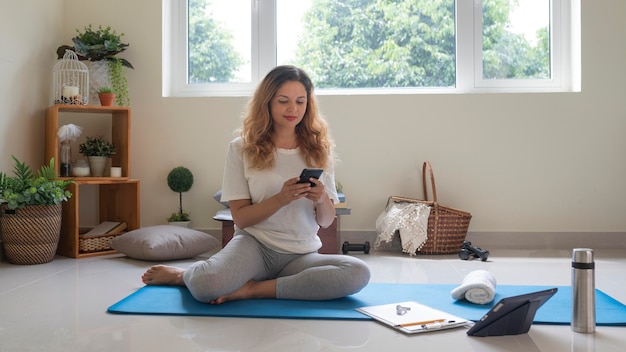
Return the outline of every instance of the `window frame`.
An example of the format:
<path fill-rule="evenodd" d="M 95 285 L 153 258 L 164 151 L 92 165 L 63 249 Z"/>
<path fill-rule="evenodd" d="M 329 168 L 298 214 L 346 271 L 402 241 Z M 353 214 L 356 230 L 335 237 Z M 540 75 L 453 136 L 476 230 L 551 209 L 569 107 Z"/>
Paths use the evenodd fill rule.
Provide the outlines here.
<path fill-rule="evenodd" d="M 474 41 L 473 74 L 474 90 L 478 91 L 499 92 L 558 92 L 575 91 L 572 79 L 575 75 L 573 69 L 573 59 L 574 55 L 572 43 L 573 32 L 570 20 L 572 12 L 571 1 L 565 0 L 550 0 L 550 66 L 551 78 L 547 79 L 483 79 L 482 53 L 483 49 L 482 12 L 482 1 L 474 5 L 473 12 L 474 23 L 473 30 Z M 572 55 L 567 55 L 568 51 Z"/>
<path fill-rule="evenodd" d="M 547 92 L 575 92 L 580 90 L 580 0 L 551 0 L 550 29 L 551 79 L 508 79 L 488 80 L 482 79 L 482 0 L 456 0 L 455 18 L 456 44 L 456 85 L 451 87 L 333 89 L 317 89 L 317 95 L 417 94 L 498 93 Z M 274 68 L 276 60 L 276 0 L 251 0 L 251 82 L 245 83 L 230 83 L 188 84 L 187 63 L 187 0 L 163 0 L 163 96 L 184 97 L 203 97 L 250 96 L 261 79 L 261 75 Z"/>

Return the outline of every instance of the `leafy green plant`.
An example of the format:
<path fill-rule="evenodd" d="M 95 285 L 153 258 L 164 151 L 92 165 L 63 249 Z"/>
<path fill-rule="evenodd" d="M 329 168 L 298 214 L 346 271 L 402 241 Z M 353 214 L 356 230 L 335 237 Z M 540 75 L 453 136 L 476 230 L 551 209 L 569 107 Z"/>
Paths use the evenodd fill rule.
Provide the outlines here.
<path fill-rule="evenodd" d="M 117 58 L 109 61 L 108 62 L 110 76 L 110 80 L 112 87 L 113 92 L 116 94 L 116 104 L 119 106 L 129 106 L 130 102 L 127 79 L 125 74 L 123 65 L 122 60 Z"/>
<path fill-rule="evenodd" d="M 74 51 L 81 60 L 97 61 L 106 60 L 117 60 L 121 61 L 122 65 L 129 68 L 134 68 L 128 60 L 114 57 L 119 53 L 125 51 L 129 44 L 121 42 L 121 38 L 124 34 L 119 34 L 109 26 L 105 28 L 99 25 L 98 29 L 93 29 L 91 24 L 83 28 L 83 32 L 76 28 L 77 36 L 71 39 L 75 46 L 62 45 L 58 47 L 57 51 L 58 59 L 62 59 L 66 49 Z"/>
<path fill-rule="evenodd" d="M 113 89 L 110 87 L 101 87 L 98 91 L 98 93 L 110 94 L 114 94 L 115 93 Z"/>
<path fill-rule="evenodd" d="M 174 212 L 176 213 L 172 213 L 167 219 L 168 222 L 179 222 L 190 221 L 190 217 L 188 213 L 184 212 L 180 213 L 181 212 Z"/>
<path fill-rule="evenodd" d="M 102 136 L 93 137 L 87 136 L 85 142 L 79 145 L 79 152 L 84 156 L 102 156 L 110 158 L 115 154 L 116 148 L 114 144 L 108 141 Z"/>
<path fill-rule="evenodd" d="M 65 189 L 73 181 L 57 179 L 54 164 L 54 157 L 50 161 L 49 166 L 44 165 L 35 173 L 31 167 L 20 161 L 14 156 L 12 156 L 15 163 L 12 177 L 0 172 L 0 194 L 1 202 L 7 203 L 8 209 L 17 209 L 22 208 L 28 205 L 56 205 L 68 200 L 73 194 Z"/>
<path fill-rule="evenodd" d="M 189 221 L 190 219 L 188 214 L 183 211 L 182 204 L 182 193 L 189 191 L 193 184 L 193 175 L 190 170 L 182 166 L 178 166 L 171 170 L 167 177 L 167 183 L 170 189 L 175 192 L 179 193 L 179 205 L 178 212 L 172 214 L 168 219 L 169 222 L 178 221 Z"/>

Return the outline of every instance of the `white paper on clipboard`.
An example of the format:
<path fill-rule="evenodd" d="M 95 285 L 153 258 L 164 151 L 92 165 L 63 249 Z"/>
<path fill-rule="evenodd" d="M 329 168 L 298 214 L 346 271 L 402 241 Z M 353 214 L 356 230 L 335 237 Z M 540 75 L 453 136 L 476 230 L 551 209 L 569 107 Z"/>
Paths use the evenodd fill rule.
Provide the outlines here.
<path fill-rule="evenodd" d="M 461 327 L 468 327 L 474 324 L 471 321 L 416 302 L 410 301 L 383 305 L 356 308 L 356 310 L 380 322 L 393 328 L 408 334 L 422 333 Z"/>

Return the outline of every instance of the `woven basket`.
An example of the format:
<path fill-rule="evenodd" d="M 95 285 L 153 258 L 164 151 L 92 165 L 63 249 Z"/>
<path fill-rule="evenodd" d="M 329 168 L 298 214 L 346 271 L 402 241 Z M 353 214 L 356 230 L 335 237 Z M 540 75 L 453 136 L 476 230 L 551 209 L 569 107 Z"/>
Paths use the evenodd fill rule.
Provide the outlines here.
<path fill-rule="evenodd" d="M 79 236 L 79 251 L 82 253 L 90 253 L 111 250 L 111 242 L 114 238 L 123 234 L 124 233 L 114 233 L 112 234 L 108 234 L 98 235 L 86 237 Z"/>
<path fill-rule="evenodd" d="M 62 205 L 32 205 L 14 210 L 8 209 L 7 204 L 1 204 L 0 209 L 0 230 L 7 259 L 14 264 L 27 265 L 48 263 L 54 258 L 58 245 L 60 236 L 62 212 Z"/>
<path fill-rule="evenodd" d="M 425 200 L 419 200 L 410 198 L 395 196 L 390 197 L 390 200 L 397 202 L 404 202 L 421 203 L 431 207 L 428 220 L 427 235 L 427 239 L 420 250 L 415 253 L 420 254 L 449 254 L 458 253 L 466 237 L 472 215 L 467 212 L 444 206 L 438 203 L 433 172 L 429 161 L 423 163 L 422 178 L 424 196 Z M 429 173 L 433 199 L 433 201 L 428 201 L 426 174 Z"/>

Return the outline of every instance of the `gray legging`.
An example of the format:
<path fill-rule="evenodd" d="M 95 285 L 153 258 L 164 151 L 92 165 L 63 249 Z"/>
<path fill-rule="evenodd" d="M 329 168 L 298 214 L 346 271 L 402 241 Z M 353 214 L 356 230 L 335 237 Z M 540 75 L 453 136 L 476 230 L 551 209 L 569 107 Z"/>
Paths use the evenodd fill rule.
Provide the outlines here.
<path fill-rule="evenodd" d="M 276 299 L 323 300 L 335 299 L 358 292 L 367 285 L 370 277 L 370 270 L 363 261 L 352 256 L 321 254 L 316 252 L 305 254 L 285 254 L 274 251 L 261 244 L 253 236 L 244 233 L 236 235 L 223 249 L 205 261 L 197 262 L 184 271 L 183 281 L 195 299 L 202 302 L 208 302 L 221 296 L 233 292 L 250 280 L 260 281 L 277 278 Z"/>

